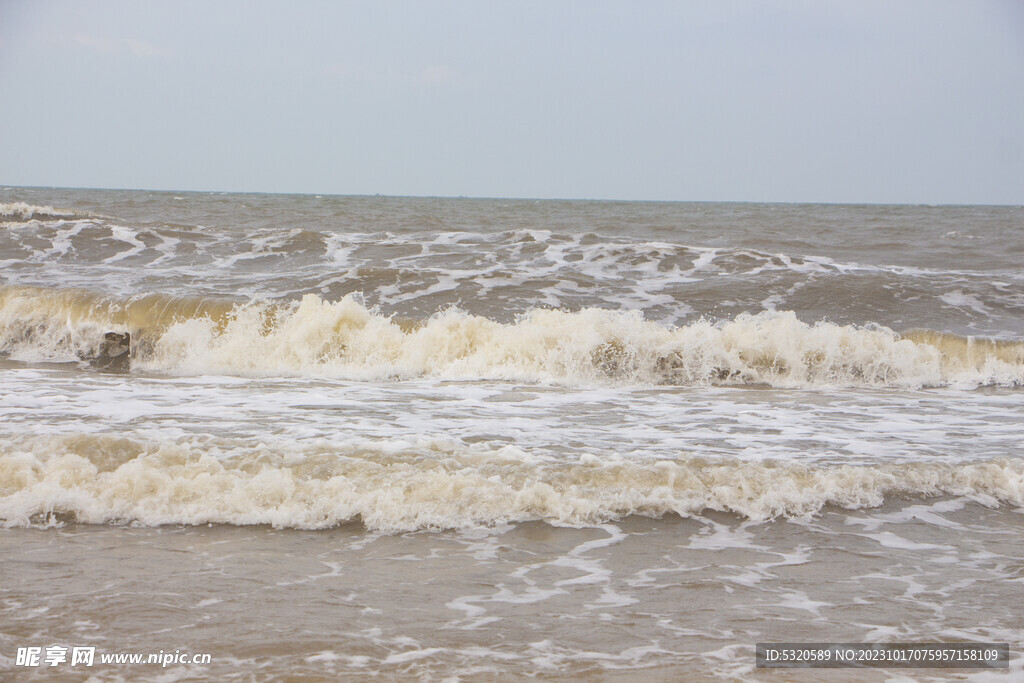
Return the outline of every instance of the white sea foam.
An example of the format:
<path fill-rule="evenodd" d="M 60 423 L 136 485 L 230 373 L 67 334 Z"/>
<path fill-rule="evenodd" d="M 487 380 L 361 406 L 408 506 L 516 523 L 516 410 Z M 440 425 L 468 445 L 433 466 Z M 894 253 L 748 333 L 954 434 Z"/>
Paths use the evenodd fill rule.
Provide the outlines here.
<path fill-rule="evenodd" d="M 124 226 L 112 225 L 110 228 L 112 238 L 130 245 L 129 248 L 114 255 L 104 260 L 104 263 L 113 263 L 135 255 L 140 253 L 147 248 L 146 244 L 139 239 L 137 233 L 134 229 Z"/>
<path fill-rule="evenodd" d="M 118 302 L 79 292 L 0 287 L 0 352 L 20 360 L 70 360 L 95 354 L 106 331 L 131 332 L 136 340 L 132 364 L 141 369 L 176 375 L 229 374 L 247 376 L 329 377 L 372 380 L 430 377 L 449 379 L 494 379 L 571 384 L 763 384 L 778 387 L 859 386 L 891 387 L 1017 385 L 1024 383 L 1024 343 L 986 341 L 922 331 L 902 336 L 885 327 L 802 322 L 793 312 L 767 312 L 715 323 L 700 321 L 674 329 L 645 320 L 640 312 L 587 309 L 576 312 L 539 309 L 508 325 L 452 309 L 437 314 L 422 324 L 404 323 L 367 308 L 355 295 L 331 302 L 310 294 L 290 306 L 253 302 L 243 306 L 155 297 Z"/>
<path fill-rule="evenodd" d="M 879 506 L 889 496 L 957 495 L 1024 506 L 1024 460 L 998 459 L 968 463 L 884 463 L 873 466 L 823 466 L 707 460 L 694 456 L 622 462 L 596 467 L 553 461 L 526 463 L 509 460 L 490 448 L 472 448 L 445 441 L 414 444 L 321 444 L 302 448 L 286 445 L 210 444 L 208 438 L 184 443 L 146 441 L 80 434 L 0 439 L 0 518 L 6 526 L 24 526 L 70 519 L 86 523 L 131 522 L 146 525 L 222 523 L 240 525 L 265 524 L 286 528 L 324 528 L 359 520 L 369 529 L 396 531 L 433 528 L 457 528 L 526 520 L 545 520 L 556 524 L 591 525 L 626 516 L 696 515 L 708 510 L 726 511 L 757 521 L 781 516 L 810 516 L 828 505 L 854 508 Z"/>
<path fill-rule="evenodd" d="M 23 202 L 15 202 L 11 203 L 0 203 L 0 222 L 8 221 L 25 222 L 31 220 L 55 220 L 80 216 L 87 216 L 87 214 L 66 209 L 56 209 L 51 206 L 42 206 L 34 205 Z"/>
<path fill-rule="evenodd" d="M 3 255 L 16 254 L 23 261 L 8 281 L 35 285 L 93 287 L 100 281 L 105 291 L 130 296 L 144 291 L 170 294 L 295 298 L 311 291 L 333 300 L 355 291 L 363 292 L 368 303 L 402 315 L 424 316 L 451 305 L 504 321 L 538 306 L 570 310 L 596 306 L 645 311 L 649 318 L 677 325 L 699 314 L 722 317 L 763 307 L 778 310 L 811 308 L 822 316 L 822 297 L 829 301 L 827 314 L 845 322 L 867 322 L 864 308 L 873 312 L 872 319 L 889 325 L 916 317 L 929 327 L 950 319 L 955 330 L 1011 337 L 1020 334 L 1020 272 L 1003 270 L 911 267 L 745 247 L 710 247 L 581 232 L 523 229 L 496 232 L 442 229 L 409 231 L 350 232 L 329 224 L 297 227 L 290 220 L 271 227 L 262 222 L 244 227 L 146 224 L 145 228 L 120 219 L 94 218 L 88 229 L 72 235 L 61 229 L 68 220 L 29 211 L 35 218 L 21 221 L 0 244 Z M 136 234 L 127 251 L 118 243 L 130 228 Z M 856 286 L 859 296 L 844 301 L 848 286 Z M 114 232 L 114 240 L 96 236 L 106 228 Z"/>
<path fill-rule="evenodd" d="M 942 295 L 940 300 L 949 305 L 955 307 L 969 309 L 975 313 L 986 318 L 991 317 L 992 313 L 975 295 L 965 293 L 961 290 L 957 289 Z"/>

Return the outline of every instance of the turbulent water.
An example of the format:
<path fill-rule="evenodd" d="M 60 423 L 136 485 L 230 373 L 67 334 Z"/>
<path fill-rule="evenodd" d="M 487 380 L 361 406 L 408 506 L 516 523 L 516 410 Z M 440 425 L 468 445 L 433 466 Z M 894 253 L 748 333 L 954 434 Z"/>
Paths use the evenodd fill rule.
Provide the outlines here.
<path fill-rule="evenodd" d="M 6 553 L 0 668 L 17 669 L 11 653 L 45 626 L 46 640 L 118 650 L 209 651 L 213 664 L 173 669 L 177 676 L 463 677 L 769 677 L 752 667 L 755 641 L 1007 640 L 1019 675 L 1024 628 L 1019 616 L 1024 488 L 1024 208 L 698 204 L 200 194 L 10 188 L 0 192 L 0 520 Z M 90 589 L 65 563 L 106 575 L 129 547 L 134 570 L 99 590 L 107 601 L 141 600 L 156 576 L 166 577 L 166 597 L 120 614 L 67 599 Z M 251 631 L 261 617 L 281 625 L 275 634 Z M 141 670 L 109 665 L 109 675 L 136 677 Z"/>

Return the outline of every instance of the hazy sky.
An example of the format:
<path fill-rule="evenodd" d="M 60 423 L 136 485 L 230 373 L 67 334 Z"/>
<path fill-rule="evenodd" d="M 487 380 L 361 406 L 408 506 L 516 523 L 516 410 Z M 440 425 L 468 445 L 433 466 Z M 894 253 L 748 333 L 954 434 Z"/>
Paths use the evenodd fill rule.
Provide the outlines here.
<path fill-rule="evenodd" d="M 364 194 L 695 200 L 1024 204 L 1024 2 L 975 0 L 752 2 L 621 1 L 467 2 L 63 2 L 0 0 L 0 184 L 19 185 Z"/>

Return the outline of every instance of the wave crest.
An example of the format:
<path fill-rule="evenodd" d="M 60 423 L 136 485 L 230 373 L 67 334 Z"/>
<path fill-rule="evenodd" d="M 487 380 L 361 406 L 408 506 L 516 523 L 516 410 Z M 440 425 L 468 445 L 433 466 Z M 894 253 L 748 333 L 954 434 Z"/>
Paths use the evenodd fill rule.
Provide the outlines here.
<path fill-rule="evenodd" d="M 51 206 L 42 206 L 34 205 L 23 202 L 13 202 L 11 203 L 0 203 L 0 223 L 22 223 L 34 220 L 41 221 L 51 221 L 72 218 L 82 218 L 91 217 L 89 213 L 64 209 L 56 209 Z"/>
<path fill-rule="evenodd" d="M 831 467 L 763 462 L 710 461 L 691 456 L 657 460 L 605 462 L 594 456 L 582 455 L 577 462 L 542 461 L 512 446 L 500 448 L 429 439 L 416 444 L 373 442 L 276 450 L 263 445 L 221 443 L 214 447 L 91 435 L 69 435 L 0 441 L 0 518 L 5 526 L 36 526 L 68 521 L 91 523 L 272 525 L 283 528 L 318 529 L 359 521 L 369 529 L 394 532 L 422 529 L 442 529 L 531 520 L 578 526 L 629 516 L 697 515 L 708 510 L 725 511 L 753 520 L 813 515 L 829 504 L 851 509 L 879 506 L 890 496 L 963 495 L 987 504 L 1024 505 L 1024 461 L 999 459 L 973 463 L 899 463 Z"/>
<path fill-rule="evenodd" d="M 97 353 L 106 332 L 131 332 L 133 367 L 145 371 L 179 375 L 304 376 L 372 380 L 423 378 L 626 385 L 762 384 L 777 387 L 854 386 L 897 387 L 1007 385 L 1024 385 L 1024 342 L 977 339 L 925 330 L 899 334 L 884 326 L 801 322 L 793 312 L 767 312 L 716 322 L 702 320 L 673 329 L 644 320 L 642 313 L 589 309 L 571 312 L 538 308 L 508 324 L 448 309 L 422 322 L 394 319 L 364 306 L 356 295 L 330 302 L 311 294 L 289 304 L 258 302 L 235 304 L 228 301 L 153 295 L 118 301 L 79 291 L 0 287 L 0 354 L 26 361 L 76 360 Z"/>

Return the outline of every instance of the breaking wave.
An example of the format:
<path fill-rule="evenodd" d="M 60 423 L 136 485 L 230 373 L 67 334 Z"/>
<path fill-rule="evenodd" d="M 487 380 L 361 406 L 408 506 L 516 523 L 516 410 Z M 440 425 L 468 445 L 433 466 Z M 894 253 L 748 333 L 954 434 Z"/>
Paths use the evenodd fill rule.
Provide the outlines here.
<path fill-rule="evenodd" d="M 90 213 L 65 209 L 56 209 L 51 206 L 39 206 L 21 202 L 0 203 L 0 224 L 7 223 L 21 223 L 33 220 L 42 221 L 51 221 L 72 218 L 80 218 L 91 217 Z"/>
<path fill-rule="evenodd" d="M 640 311 L 620 312 L 591 308 L 573 312 L 538 308 L 508 324 L 450 309 L 422 321 L 399 320 L 366 307 L 356 295 L 329 302 L 311 294 L 291 303 L 246 302 L 154 295 L 115 300 L 80 290 L 52 290 L 24 287 L 0 287 L 0 356 L 28 362 L 82 360 L 101 354 L 106 333 L 130 333 L 132 369 L 174 375 L 306 376 L 370 380 L 393 380 L 425 377 L 462 380 L 489 379 L 581 385 L 599 384 L 642 385 L 754 384 L 778 387 L 856 386 L 894 387 L 1024 385 L 1024 342 L 980 339 L 926 330 L 898 333 L 884 326 L 802 322 L 793 312 L 767 312 L 715 322 L 703 320 L 672 328 L 645 320 Z"/>
<path fill-rule="evenodd" d="M 34 526 L 68 522 L 91 523 L 271 525 L 282 528 L 319 529 L 357 521 L 369 529 L 393 532 L 423 529 L 442 529 L 531 520 L 578 526 L 629 516 L 696 515 L 708 510 L 725 511 L 753 520 L 812 515 L 828 504 L 850 509 L 879 506 L 889 497 L 967 496 L 987 505 L 1024 505 L 1024 460 L 998 459 L 972 463 L 895 463 L 872 465 L 812 466 L 785 463 L 718 461 L 691 456 L 654 460 L 604 460 L 586 453 L 575 462 L 543 460 L 513 446 L 465 445 L 457 441 L 424 439 L 420 443 L 368 441 L 346 445 L 326 444 L 276 450 L 263 444 L 222 442 L 217 445 L 143 441 L 113 436 L 65 435 L 0 440 L 0 519 L 5 526 Z"/>

